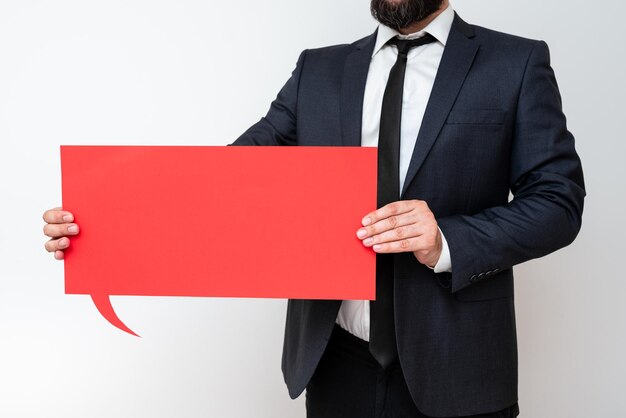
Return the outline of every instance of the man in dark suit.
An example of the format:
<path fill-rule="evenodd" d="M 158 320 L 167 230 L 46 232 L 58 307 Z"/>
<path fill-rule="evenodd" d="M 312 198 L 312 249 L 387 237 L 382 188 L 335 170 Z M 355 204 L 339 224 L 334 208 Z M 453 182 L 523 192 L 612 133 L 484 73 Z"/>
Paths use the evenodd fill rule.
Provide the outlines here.
<path fill-rule="evenodd" d="M 309 417 L 451 417 L 466 416 L 517 417 L 517 351 L 513 291 L 513 265 L 545 255 L 572 243 L 580 228 L 585 192 L 582 168 L 566 123 L 546 44 L 469 25 L 453 12 L 446 0 L 372 0 L 372 13 L 381 23 L 376 32 L 352 44 L 303 51 L 294 71 L 265 116 L 235 141 L 235 145 L 379 146 L 379 209 L 364 216 L 358 236 L 377 253 L 377 302 L 351 301 L 289 300 L 281 369 L 293 399 L 307 389 L 307 409 Z M 47 248 L 59 259 L 69 244 L 68 236 L 79 232 L 70 213 L 56 208 L 45 213 Z"/>

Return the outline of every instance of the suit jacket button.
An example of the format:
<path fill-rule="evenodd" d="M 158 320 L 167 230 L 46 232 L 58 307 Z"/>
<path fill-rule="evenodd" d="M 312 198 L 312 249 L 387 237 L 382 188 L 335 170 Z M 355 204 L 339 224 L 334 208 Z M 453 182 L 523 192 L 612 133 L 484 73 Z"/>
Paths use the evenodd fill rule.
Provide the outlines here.
<path fill-rule="evenodd" d="M 485 274 L 486 273 L 482 272 L 478 275 L 477 280 L 481 280 L 485 278 Z"/>
<path fill-rule="evenodd" d="M 477 279 L 477 275 L 475 274 L 471 276 L 469 280 L 471 281 L 469 282 L 475 282 Z"/>

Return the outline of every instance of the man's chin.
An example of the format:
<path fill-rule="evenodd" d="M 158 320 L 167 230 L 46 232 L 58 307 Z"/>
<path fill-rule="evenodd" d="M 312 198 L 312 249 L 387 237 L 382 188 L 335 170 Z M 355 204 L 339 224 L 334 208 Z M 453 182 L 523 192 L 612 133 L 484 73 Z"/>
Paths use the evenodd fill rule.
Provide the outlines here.
<path fill-rule="evenodd" d="M 445 0 L 372 0 L 370 6 L 371 12 L 373 17 L 382 24 L 397 30 L 401 30 L 407 28 L 416 23 L 425 19 L 439 9 Z"/>

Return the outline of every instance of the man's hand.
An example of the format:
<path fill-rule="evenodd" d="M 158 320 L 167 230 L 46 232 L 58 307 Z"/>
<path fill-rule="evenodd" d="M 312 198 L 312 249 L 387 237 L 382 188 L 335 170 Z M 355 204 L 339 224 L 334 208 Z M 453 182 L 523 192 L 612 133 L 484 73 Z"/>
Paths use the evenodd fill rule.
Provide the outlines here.
<path fill-rule="evenodd" d="M 64 250 L 68 248 L 71 240 L 67 237 L 78 234 L 79 230 L 78 225 L 73 223 L 74 217 L 72 213 L 63 210 L 59 207 L 44 211 L 43 218 L 46 223 L 44 226 L 44 234 L 51 238 L 45 244 L 45 249 L 49 252 L 54 252 L 54 257 L 58 260 L 62 260 L 64 256 Z"/>
<path fill-rule="evenodd" d="M 442 250 L 442 238 L 434 215 L 428 207 L 426 201 L 416 200 L 393 202 L 365 216 L 362 221 L 363 228 L 357 230 L 357 235 L 366 247 L 372 247 L 376 253 L 389 253 L 412 252 L 419 262 L 433 268 L 439 260 Z"/>

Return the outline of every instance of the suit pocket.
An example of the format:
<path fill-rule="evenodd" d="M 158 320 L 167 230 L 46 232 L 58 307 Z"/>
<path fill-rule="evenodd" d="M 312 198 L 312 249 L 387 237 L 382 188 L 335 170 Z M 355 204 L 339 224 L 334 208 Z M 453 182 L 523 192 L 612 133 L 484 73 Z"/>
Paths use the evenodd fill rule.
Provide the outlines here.
<path fill-rule="evenodd" d="M 512 269 L 506 269 L 482 281 L 473 284 L 465 288 L 454 293 L 454 297 L 459 301 L 464 302 L 470 302 L 481 301 L 504 298 L 510 298 L 514 296 L 513 275 Z"/>
<path fill-rule="evenodd" d="M 459 124 L 483 124 L 500 125 L 504 124 L 506 113 L 504 110 L 494 109 L 461 109 L 457 110 L 451 110 L 445 123 L 454 125 Z"/>

